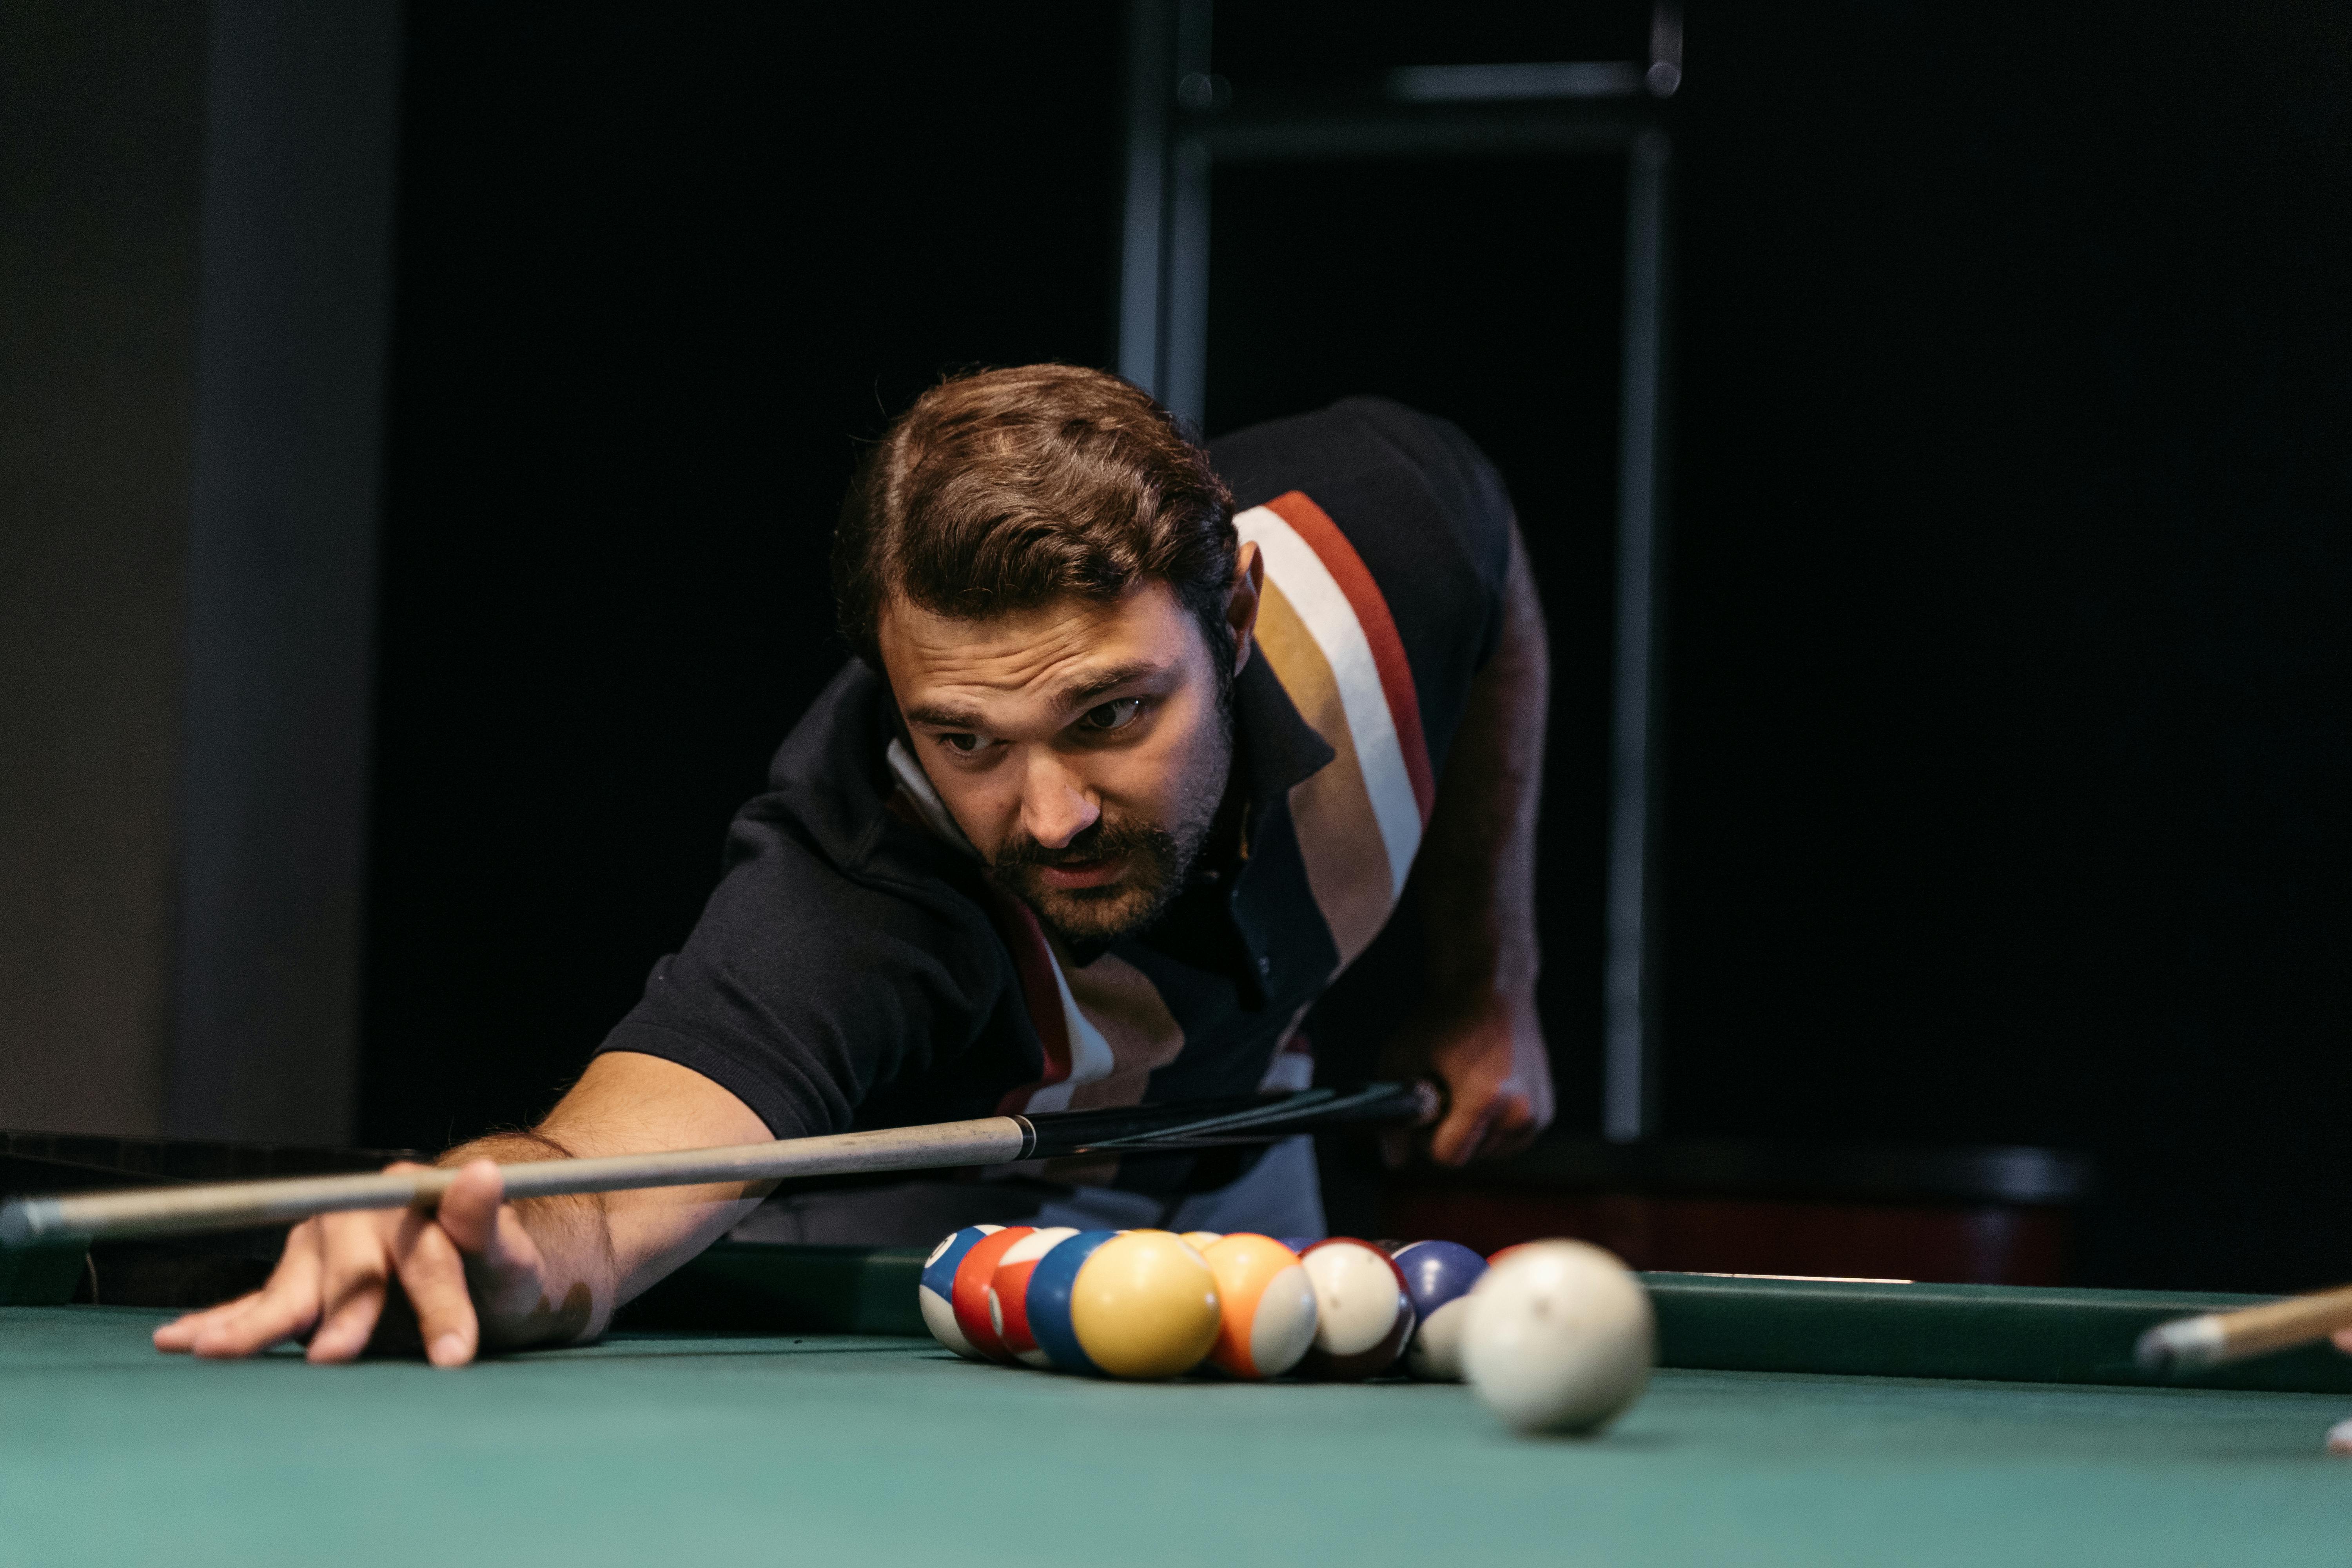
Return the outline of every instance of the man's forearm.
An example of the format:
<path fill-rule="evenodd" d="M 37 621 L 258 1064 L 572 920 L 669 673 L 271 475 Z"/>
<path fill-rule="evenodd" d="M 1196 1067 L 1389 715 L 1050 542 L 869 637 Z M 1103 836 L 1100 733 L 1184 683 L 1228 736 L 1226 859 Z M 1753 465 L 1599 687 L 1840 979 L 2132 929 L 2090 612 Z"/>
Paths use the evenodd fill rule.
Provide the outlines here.
<path fill-rule="evenodd" d="M 1539 961 L 1535 916 L 1535 850 L 1548 713 L 1549 658 L 1545 623 L 1523 547 L 1514 526 L 1504 594 L 1504 623 L 1496 651 L 1476 678 L 1448 763 L 1414 876 L 1427 933 L 1426 957 L 1433 1003 L 1465 1009 L 1496 1002 L 1531 1004 Z"/>

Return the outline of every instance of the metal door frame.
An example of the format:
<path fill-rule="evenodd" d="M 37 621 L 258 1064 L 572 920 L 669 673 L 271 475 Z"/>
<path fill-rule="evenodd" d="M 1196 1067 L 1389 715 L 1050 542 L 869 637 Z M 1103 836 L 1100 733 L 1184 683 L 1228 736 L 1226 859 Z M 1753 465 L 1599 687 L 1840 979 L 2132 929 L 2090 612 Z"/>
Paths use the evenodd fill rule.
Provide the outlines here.
<path fill-rule="evenodd" d="M 1232 87 L 1211 71 L 1212 0 L 1133 0 L 1130 13 L 1129 113 L 1118 316 L 1118 369 L 1181 416 L 1199 423 L 1205 396 L 1211 173 L 1218 163 L 1331 161 L 1405 154 L 1548 152 L 1622 155 L 1628 161 L 1603 993 L 1603 1135 L 1627 1142 L 1656 1132 L 1660 1059 L 1654 1016 L 1654 881 L 1664 520 L 1662 469 L 1667 344 L 1668 180 L 1672 147 L 1664 107 L 1682 81 L 1682 38 L 1678 6 L 1661 3 L 1653 13 L 1650 60 L 1405 68 L 1391 72 L 1381 95 L 1313 100 L 1249 98 L 1235 105 Z"/>

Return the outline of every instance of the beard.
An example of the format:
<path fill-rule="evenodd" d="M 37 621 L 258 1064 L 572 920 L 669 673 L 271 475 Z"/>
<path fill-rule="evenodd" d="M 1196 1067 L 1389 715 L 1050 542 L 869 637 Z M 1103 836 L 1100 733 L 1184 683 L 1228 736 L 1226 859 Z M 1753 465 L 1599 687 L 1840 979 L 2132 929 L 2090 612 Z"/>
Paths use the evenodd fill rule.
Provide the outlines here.
<path fill-rule="evenodd" d="M 1062 945 L 1090 953 L 1149 929 L 1181 894 L 1213 831 L 1229 773 L 1234 746 L 1230 703 L 1219 701 L 1213 734 L 1182 790 L 1173 819 L 1162 824 L 1106 809 L 1098 819 L 1060 848 L 1047 848 L 1023 833 L 1007 841 L 989 868 L 992 880 L 1028 906 Z M 1055 888 L 1041 874 L 1045 868 L 1086 864 L 1109 858 L 1125 858 L 1120 877 L 1098 887 Z"/>

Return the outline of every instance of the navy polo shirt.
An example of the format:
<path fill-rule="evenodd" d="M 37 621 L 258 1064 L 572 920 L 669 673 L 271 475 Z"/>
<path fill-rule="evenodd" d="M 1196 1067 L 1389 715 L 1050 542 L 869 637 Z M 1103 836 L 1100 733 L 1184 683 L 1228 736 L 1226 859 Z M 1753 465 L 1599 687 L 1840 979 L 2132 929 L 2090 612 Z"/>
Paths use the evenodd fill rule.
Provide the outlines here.
<path fill-rule="evenodd" d="M 1212 459 L 1236 496 L 1235 527 L 1267 562 L 1257 650 L 1235 683 L 1236 766 L 1248 804 L 1245 858 L 1199 873 L 1152 929 L 1087 954 L 1062 951 L 1024 907 L 989 879 L 901 742 L 885 681 L 860 663 L 845 668 L 790 733 L 772 763 L 768 786 L 732 822 L 718 888 L 681 950 L 656 963 L 642 1000 L 600 1047 L 668 1058 L 730 1089 L 780 1138 L 1029 1110 L 1087 1108 L 1304 1086 L 1312 1070 L 1297 1028 L 1307 1009 L 1370 942 L 1393 909 L 1415 857 L 1471 684 L 1499 637 L 1510 506 L 1494 468 L 1456 427 L 1381 399 L 1359 398 L 1238 432 L 1212 444 Z M 1129 1159 L 1111 1181 L 1142 1190 L 1181 1190 L 1192 1182 L 1185 1157 Z"/>

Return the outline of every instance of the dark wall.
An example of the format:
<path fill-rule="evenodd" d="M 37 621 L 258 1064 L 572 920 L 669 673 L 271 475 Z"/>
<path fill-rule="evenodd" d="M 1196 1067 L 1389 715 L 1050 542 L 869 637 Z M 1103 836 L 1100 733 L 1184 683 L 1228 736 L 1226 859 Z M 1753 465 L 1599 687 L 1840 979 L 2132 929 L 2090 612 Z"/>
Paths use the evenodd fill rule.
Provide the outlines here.
<path fill-rule="evenodd" d="M 2116 1173 L 2085 1271 L 2109 1282 L 2292 1286 L 2345 1273 L 2352 1206 L 2336 1127 L 2347 1098 L 2346 914 L 2347 464 L 2346 37 L 2319 6 L 1990 14 L 1854 4 L 1823 8 L 1695 7 L 1676 135 L 1679 300 L 1663 958 L 1668 1132 L 1832 1140 L 2025 1140 L 2091 1148 Z M 372 1141 L 432 1143 L 541 1108 L 694 918 L 730 812 L 834 658 L 818 555 L 855 437 L 947 364 L 1108 357 L 1120 50 L 1110 6 L 540 21 L 420 4 L 412 18 L 390 483 L 364 1129 Z M 1396 380 L 1444 405 L 1447 365 L 1402 340 Z M 1589 1017 L 1559 1022 L 1565 1080 L 1590 1084 Z"/>
<path fill-rule="evenodd" d="M 2347 704 L 2352 696 L 2352 97 L 2343 12 L 2316 5 L 2065 8 L 2011 13 L 1855 5 L 1818 9 L 1733 7 L 1695 16 L 1682 163 L 1682 372 L 1667 804 L 1666 1108 L 1674 1131 L 2061 1142 L 2105 1155 L 2113 1201 L 2085 1267 L 2103 1279 L 2242 1286 L 2308 1284 L 2352 1271 L 2344 1108 L 2352 1101 Z"/>
<path fill-rule="evenodd" d="M 0 1126 L 78 1132 L 344 1143 L 352 1135 L 376 534 L 400 27 L 397 0 L 153 0 L 107 8 L 29 0 L 0 7 Z"/>
<path fill-rule="evenodd" d="M 100 8 L 27 0 L 0 9 L 0 1126 L 117 1134 L 163 1131 L 170 1044 L 180 670 L 194 394 L 206 28 L 205 8 L 176 1 Z"/>
<path fill-rule="evenodd" d="M 635 997 L 652 961 L 683 939 L 714 879 L 724 828 L 794 717 L 837 666 L 823 552 L 855 447 L 947 365 L 1108 358 L 1119 121 L 1116 8 L 1080 4 L 1009 8 L 635 8 L 593 15 L 420 3 L 411 9 L 391 441 L 362 1135 L 370 1142 L 430 1146 L 539 1112 Z"/>

